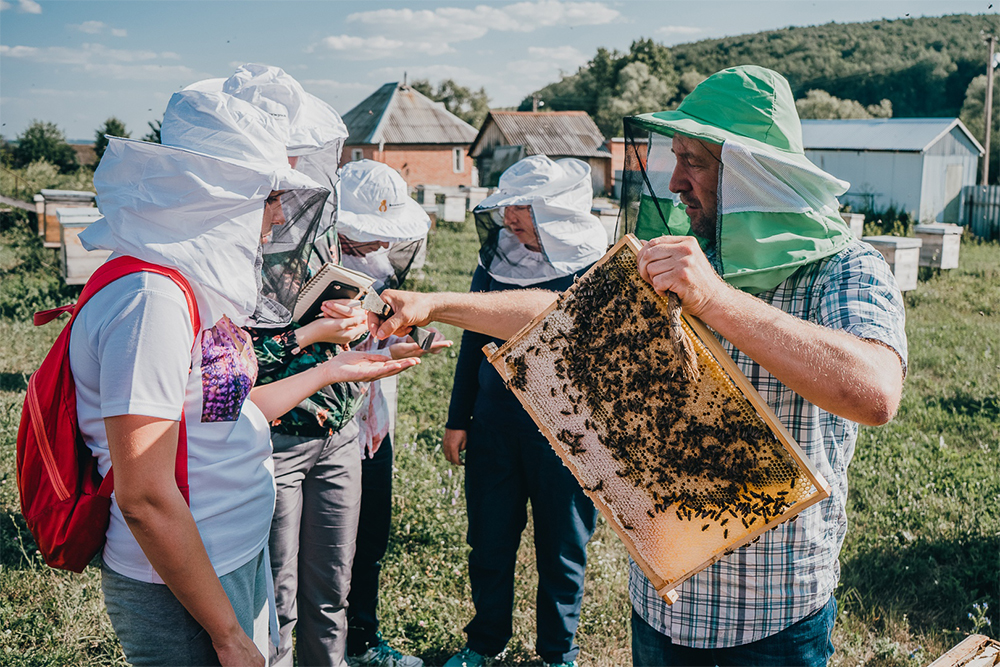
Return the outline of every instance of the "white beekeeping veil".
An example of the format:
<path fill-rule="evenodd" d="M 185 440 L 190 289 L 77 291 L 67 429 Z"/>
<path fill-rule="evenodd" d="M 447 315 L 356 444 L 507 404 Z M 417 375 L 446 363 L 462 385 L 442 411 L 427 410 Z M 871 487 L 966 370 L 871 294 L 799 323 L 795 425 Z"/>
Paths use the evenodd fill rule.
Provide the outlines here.
<path fill-rule="evenodd" d="M 474 211 L 481 244 L 479 263 L 495 278 L 503 282 L 526 286 L 573 274 L 591 265 L 603 255 L 607 247 L 607 235 L 599 219 L 591 213 L 593 189 L 590 166 L 572 157 L 554 161 L 543 155 L 535 155 L 523 159 L 508 168 L 500 177 L 498 191 L 481 202 Z M 538 240 L 538 251 L 529 249 L 504 224 L 506 207 L 530 207 L 531 220 Z"/>

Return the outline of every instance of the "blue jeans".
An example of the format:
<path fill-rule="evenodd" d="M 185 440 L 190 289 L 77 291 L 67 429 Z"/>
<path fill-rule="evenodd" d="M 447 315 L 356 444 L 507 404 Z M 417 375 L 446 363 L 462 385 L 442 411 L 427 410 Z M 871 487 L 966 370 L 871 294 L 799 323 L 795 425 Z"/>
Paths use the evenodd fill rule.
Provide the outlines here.
<path fill-rule="evenodd" d="M 517 551 L 527 522 L 527 507 L 530 502 L 534 523 L 535 552 L 539 579 L 536 603 L 537 634 L 536 651 L 545 663 L 574 661 L 580 649 L 574 642 L 582 603 L 587 543 L 595 530 L 597 511 L 571 473 L 534 425 L 522 430 L 504 420 L 505 414 L 494 420 L 477 412 L 470 430 L 465 461 L 465 485 L 468 517 L 469 571 L 472 596 L 476 613 L 465 629 L 470 649 L 489 656 L 502 652 L 511 637 Z"/>
<path fill-rule="evenodd" d="M 835 599 L 832 595 L 828 602 L 816 612 L 783 630 L 766 638 L 744 645 L 724 648 L 698 649 L 673 644 L 670 637 L 662 634 L 650 626 L 632 609 L 632 653 L 634 666 L 661 666 L 665 667 L 700 666 L 821 667 L 825 667 L 835 651 L 830 639 L 836 617 L 837 607 Z"/>

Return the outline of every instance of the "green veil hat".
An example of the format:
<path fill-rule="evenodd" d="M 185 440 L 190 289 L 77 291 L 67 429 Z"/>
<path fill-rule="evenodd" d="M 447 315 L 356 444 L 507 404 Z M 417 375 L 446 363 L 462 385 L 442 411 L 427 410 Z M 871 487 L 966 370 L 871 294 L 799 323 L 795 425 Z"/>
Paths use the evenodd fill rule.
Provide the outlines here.
<path fill-rule="evenodd" d="M 625 118 L 626 156 L 623 193 L 625 229 L 646 240 L 663 234 L 693 235 L 683 205 L 666 189 L 673 166 L 670 142 L 675 133 L 722 145 L 716 239 L 700 239 L 721 276 L 729 283 L 753 294 L 774 288 L 803 265 L 837 253 L 853 241 L 849 229 L 839 216 L 837 199 L 850 185 L 817 168 L 804 154 L 799 121 L 788 82 L 776 72 L 752 65 L 726 69 L 705 79 L 675 109 Z M 638 135 L 645 135 L 648 141 L 643 145 Z"/>

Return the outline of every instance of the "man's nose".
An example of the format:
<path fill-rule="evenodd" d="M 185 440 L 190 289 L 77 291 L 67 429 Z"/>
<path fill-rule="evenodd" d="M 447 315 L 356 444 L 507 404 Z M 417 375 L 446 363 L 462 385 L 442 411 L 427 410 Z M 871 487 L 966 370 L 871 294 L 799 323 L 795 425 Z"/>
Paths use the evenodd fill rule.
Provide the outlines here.
<path fill-rule="evenodd" d="M 692 189 L 688 178 L 683 168 L 679 163 L 675 167 L 668 184 L 668 189 L 672 192 L 677 193 L 689 191 Z"/>

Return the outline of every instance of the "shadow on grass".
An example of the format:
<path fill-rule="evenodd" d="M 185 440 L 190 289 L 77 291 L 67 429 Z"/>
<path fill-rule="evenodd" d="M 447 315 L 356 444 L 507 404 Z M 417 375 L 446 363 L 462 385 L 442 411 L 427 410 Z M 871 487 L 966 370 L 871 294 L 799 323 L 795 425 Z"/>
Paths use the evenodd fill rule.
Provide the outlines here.
<path fill-rule="evenodd" d="M 0 372 L 0 391 L 17 392 L 27 390 L 28 377 L 26 374 L 18 372 Z"/>
<path fill-rule="evenodd" d="M 886 546 L 862 552 L 842 563 L 841 586 L 858 591 L 862 602 L 890 613 L 905 614 L 914 629 L 932 631 L 947 628 L 967 628 L 973 603 L 988 603 L 994 629 L 998 626 L 1000 603 L 1000 534 L 992 535 L 972 535 L 955 538 Z"/>
<path fill-rule="evenodd" d="M 942 409 L 951 413 L 984 418 L 988 420 L 1000 420 L 1000 397 L 994 395 L 981 398 L 974 397 L 968 393 L 960 390 L 952 395 L 940 397 L 936 400 Z"/>

